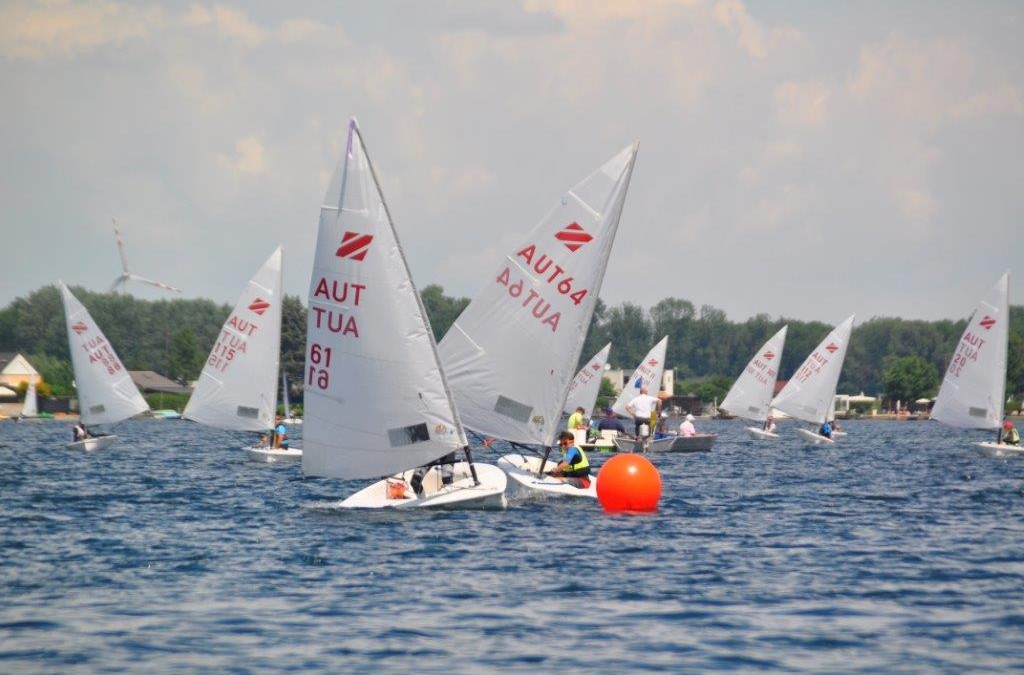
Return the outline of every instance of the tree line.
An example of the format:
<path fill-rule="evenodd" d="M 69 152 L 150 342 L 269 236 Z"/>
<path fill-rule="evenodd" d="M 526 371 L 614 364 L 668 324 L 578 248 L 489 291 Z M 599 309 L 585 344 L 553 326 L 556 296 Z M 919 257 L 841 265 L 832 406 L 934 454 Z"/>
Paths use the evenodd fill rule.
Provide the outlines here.
<path fill-rule="evenodd" d="M 706 304 L 698 308 L 686 299 L 666 298 L 648 309 L 629 301 L 611 308 L 599 299 L 580 358 L 580 366 L 609 341 L 612 345 L 610 364 L 630 372 L 662 336 L 669 335 L 666 366 L 676 370 L 677 394 L 697 393 L 706 399 L 723 395 L 758 347 L 785 324 L 789 325 L 779 378 L 786 379 L 833 327 L 819 321 L 800 321 L 760 314 L 741 322 L 729 321 L 724 311 Z M 72 291 L 81 300 L 130 370 L 152 370 L 182 383 L 196 379 L 231 307 L 204 299 L 142 300 L 126 295 L 95 293 L 76 286 Z M 902 400 L 934 395 L 967 320 L 920 321 L 877 316 L 855 326 L 839 385 L 840 392 L 886 393 Z M 57 395 L 72 393 L 68 342 L 61 300 L 56 286 L 46 286 L 0 310 L 0 351 L 24 353 Z M 290 382 L 298 386 L 303 377 L 307 310 L 298 296 L 284 296 L 282 318 L 281 365 Z M 436 338 L 440 340 L 468 304 L 469 298 L 447 296 L 440 285 L 427 285 L 420 292 Z M 1024 394 L 1024 307 L 1011 307 L 1007 394 Z"/>

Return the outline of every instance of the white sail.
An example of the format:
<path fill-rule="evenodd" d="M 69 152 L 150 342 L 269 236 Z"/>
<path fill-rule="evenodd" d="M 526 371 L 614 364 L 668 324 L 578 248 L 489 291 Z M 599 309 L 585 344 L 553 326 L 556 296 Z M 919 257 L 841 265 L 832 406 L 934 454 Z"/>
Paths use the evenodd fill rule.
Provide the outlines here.
<path fill-rule="evenodd" d="M 145 411 L 149 408 L 113 348 L 93 320 L 86 309 L 60 280 L 58 285 L 62 295 L 72 362 L 82 422 L 86 425 L 115 423 Z"/>
<path fill-rule="evenodd" d="M 38 416 L 37 388 L 35 382 L 29 382 L 24 401 L 23 407 L 20 416 L 24 418 L 30 418 Z"/>
<path fill-rule="evenodd" d="M 326 194 L 321 211 L 310 289 L 306 353 L 303 470 L 305 474 L 341 478 L 365 478 L 386 475 L 425 464 L 468 444 L 453 404 L 422 303 L 413 282 L 355 120 L 349 126 L 348 146 Z"/>
<path fill-rule="evenodd" d="M 751 359 L 733 385 L 719 407 L 734 415 L 747 419 L 761 422 L 765 421 L 770 413 L 773 394 L 778 375 L 778 369 L 781 362 L 788 326 L 784 326 L 766 342 Z"/>
<path fill-rule="evenodd" d="M 980 302 L 974 312 L 950 362 L 930 417 L 960 428 L 997 429 L 1002 424 L 1005 396 L 1009 321 L 1008 278 L 1007 272 Z"/>
<path fill-rule="evenodd" d="M 638 146 L 634 142 L 565 194 L 555 206 L 505 258 L 490 280 L 455 322 L 438 347 L 454 392 L 456 403 L 466 425 L 478 432 L 516 442 L 551 446 L 599 292 L 625 200 Z"/>
<path fill-rule="evenodd" d="M 627 417 L 631 417 L 626 407 L 633 398 L 640 394 L 641 388 L 647 388 L 649 396 L 657 396 L 661 386 L 666 357 L 668 336 L 666 335 L 647 354 L 629 378 L 612 407 L 616 414 Z"/>
<path fill-rule="evenodd" d="M 277 374 L 279 362 L 282 307 L 282 250 L 279 246 L 250 280 L 220 331 L 195 388 L 182 416 L 203 424 L 225 429 L 260 431 L 273 427 L 276 405 Z"/>
<path fill-rule="evenodd" d="M 819 425 L 824 422 L 834 401 L 838 381 L 845 358 L 854 319 L 853 314 L 831 331 L 804 361 L 784 387 L 772 401 L 771 406 L 797 419 Z"/>
<path fill-rule="evenodd" d="M 609 342 L 578 372 L 572 382 L 562 411 L 571 414 L 578 407 L 582 407 L 587 414 L 591 413 L 595 407 L 611 346 Z"/>

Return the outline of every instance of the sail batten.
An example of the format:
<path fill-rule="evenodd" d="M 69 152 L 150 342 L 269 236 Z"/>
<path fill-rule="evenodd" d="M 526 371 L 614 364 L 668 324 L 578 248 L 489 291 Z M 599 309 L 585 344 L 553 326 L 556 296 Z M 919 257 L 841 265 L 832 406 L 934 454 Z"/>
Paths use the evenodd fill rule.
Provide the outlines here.
<path fill-rule="evenodd" d="M 505 257 L 482 291 L 468 305 L 438 346 L 459 409 L 466 426 L 480 433 L 519 443 L 551 445 L 573 379 L 618 226 L 638 147 L 634 142 L 565 194 L 517 246 Z"/>
<path fill-rule="evenodd" d="M 1009 273 L 1005 273 L 975 309 L 948 365 L 937 397 L 931 413 L 932 418 L 955 427 L 994 430 L 1001 426 L 1004 410 L 1009 324 Z"/>
<path fill-rule="evenodd" d="M 425 464 L 468 444 L 442 370 L 429 323 L 400 245 L 376 175 L 354 119 L 349 126 L 349 143 L 325 196 L 325 204 L 340 204 L 340 208 L 321 208 L 312 277 L 310 282 L 304 391 L 303 472 L 308 475 L 342 478 L 368 478 L 391 474 Z"/>

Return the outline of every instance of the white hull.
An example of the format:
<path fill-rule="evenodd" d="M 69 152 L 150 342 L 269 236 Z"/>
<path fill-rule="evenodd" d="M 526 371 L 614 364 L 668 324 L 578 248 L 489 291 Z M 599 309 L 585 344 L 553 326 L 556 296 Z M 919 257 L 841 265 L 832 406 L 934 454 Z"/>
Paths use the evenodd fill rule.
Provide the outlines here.
<path fill-rule="evenodd" d="M 89 452 L 108 448 L 116 442 L 118 437 L 115 435 L 106 435 L 97 437 L 89 438 L 79 441 L 69 443 L 65 446 L 69 450 L 80 450 Z"/>
<path fill-rule="evenodd" d="M 439 467 L 433 466 L 423 479 L 424 497 L 420 498 L 416 496 L 409 482 L 415 469 L 407 470 L 399 476 L 404 485 L 405 497 L 396 499 L 388 497 L 388 483 L 398 483 L 398 476 L 380 480 L 346 499 L 339 505 L 343 508 L 438 508 L 461 509 L 504 509 L 507 505 L 505 494 L 507 479 L 505 473 L 492 464 L 473 463 L 480 485 L 474 485 L 469 465 L 465 462 L 457 462 L 454 466 L 454 482 L 450 485 L 442 485 Z"/>
<path fill-rule="evenodd" d="M 981 453 L 987 456 L 1000 458 L 1024 456 L 1024 447 L 992 442 L 979 442 L 972 445 Z"/>
<path fill-rule="evenodd" d="M 294 418 L 290 417 L 289 418 L 285 418 L 281 421 L 286 425 L 301 425 L 303 422 L 302 418 Z"/>
<path fill-rule="evenodd" d="M 289 461 L 301 461 L 302 457 L 302 448 L 290 448 L 286 449 L 278 448 L 263 448 L 250 446 L 245 448 L 247 454 L 247 458 L 251 461 L 269 463 Z"/>
<path fill-rule="evenodd" d="M 777 433 L 769 432 L 757 427 L 745 427 L 746 430 L 751 437 L 752 438 L 758 440 L 776 440 L 781 438 Z"/>
<path fill-rule="evenodd" d="M 545 475 L 538 477 L 537 473 L 541 464 L 541 457 L 514 453 L 501 456 L 496 464 L 508 475 L 512 495 L 518 497 L 557 496 L 597 498 L 596 488 L 597 475 L 590 475 L 590 486 L 586 488 L 576 487 L 557 478 Z M 545 464 L 545 472 L 553 468 L 558 464 L 558 459 L 549 459 Z"/>
<path fill-rule="evenodd" d="M 805 429 L 799 428 L 795 430 L 800 440 L 813 445 L 832 445 L 836 442 L 815 432 Z"/>

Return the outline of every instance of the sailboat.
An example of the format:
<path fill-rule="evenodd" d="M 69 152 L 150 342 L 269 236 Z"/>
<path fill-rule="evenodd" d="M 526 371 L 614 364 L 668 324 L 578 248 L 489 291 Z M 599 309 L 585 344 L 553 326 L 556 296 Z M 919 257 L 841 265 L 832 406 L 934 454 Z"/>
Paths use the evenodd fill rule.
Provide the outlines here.
<path fill-rule="evenodd" d="M 468 305 L 438 346 L 456 401 L 468 429 L 507 442 L 520 451 L 499 457 L 498 464 L 510 475 L 512 488 L 521 495 L 538 491 L 558 495 L 596 497 L 596 479 L 591 477 L 589 487 L 578 487 L 545 474 L 555 436 L 559 430 L 561 415 L 595 306 L 622 211 L 638 147 L 635 141 L 566 193 L 520 243 L 508 253 L 481 292 Z"/>
<path fill-rule="evenodd" d="M 27 388 L 23 405 L 19 418 L 21 420 L 34 420 L 39 419 L 37 392 L 36 384 L 30 381 Z"/>
<path fill-rule="evenodd" d="M 282 302 L 282 250 L 279 246 L 249 281 L 221 329 L 182 416 L 186 419 L 222 429 L 266 433 L 275 426 L 277 374 L 279 360 Z M 247 456 L 255 461 L 300 460 L 302 455 L 301 449 L 254 446 L 246 447 Z"/>
<path fill-rule="evenodd" d="M 341 502 L 343 508 L 414 508 L 419 507 L 504 508 L 507 477 L 497 466 L 474 462 L 444 373 L 422 301 L 411 276 L 376 175 L 368 157 L 358 125 L 353 118 L 349 126 L 347 149 L 327 191 L 321 211 L 309 295 L 306 360 L 304 383 L 305 406 L 303 471 L 306 475 L 350 479 L 387 476 Z M 467 461 L 448 461 L 425 467 L 462 449 Z"/>
<path fill-rule="evenodd" d="M 112 347 L 85 308 L 62 281 L 57 281 L 64 307 L 72 364 L 79 403 L 81 422 L 85 425 L 114 424 L 150 409 Z M 116 435 L 98 435 L 67 444 L 68 449 L 92 451 L 107 448 L 117 440 Z"/>
<path fill-rule="evenodd" d="M 298 425 L 302 424 L 302 417 L 293 417 L 289 394 L 289 390 L 286 375 L 282 369 L 281 376 L 283 410 L 284 417 L 282 421 L 285 425 Z"/>
<path fill-rule="evenodd" d="M 593 414 L 611 346 L 609 342 L 581 368 L 572 381 L 563 409 L 563 414 L 570 415 L 575 412 L 577 408 L 582 408 L 588 417 Z M 578 429 L 569 429 L 575 434 L 577 445 L 586 444 L 586 430 Z"/>
<path fill-rule="evenodd" d="M 822 436 L 817 429 L 825 422 L 834 403 L 837 385 L 845 358 L 855 315 L 851 315 L 833 329 L 809 355 L 780 392 L 771 402 L 771 406 L 795 418 L 816 425 L 813 431 L 800 428 L 796 430 L 801 439 L 815 445 L 835 443 L 833 439 Z"/>
<path fill-rule="evenodd" d="M 995 430 L 997 435 L 995 442 L 978 442 L 973 444 L 981 453 L 999 457 L 1024 454 L 1024 448 L 999 442 L 1004 410 L 1009 324 L 1008 278 L 1010 273 L 1005 273 L 986 296 L 979 302 L 961 338 L 949 364 L 931 413 L 931 418 L 958 428 Z"/>
<path fill-rule="evenodd" d="M 771 414 L 771 402 L 778 375 L 778 367 L 781 362 L 788 325 L 783 327 L 763 344 L 747 364 L 744 370 L 733 384 L 719 408 L 739 417 L 764 424 Z M 768 430 L 762 424 L 762 427 L 749 426 L 744 428 L 754 439 L 778 439 L 779 435 Z"/>
<path fill-rule="evenodd" d="M 648 353 L 634 371 L 627 383 L 612 406 L 616 414 L 634 419 L 626 407 L 644 388 L 657 395 L 662 382 L 667 351 L 668 336 L 664 336 Z M 687 452 L 710 451 L 718 435 L 713 434 L 698 434 L 691 436 L 670 435 L 662 438 L 652 438 L 658 421 L 653 413 L 648 425 L 651 436 L 647 438 L 634 438 L 616 437 L 615 443 L 618 450 L 624 452 Z"/>

